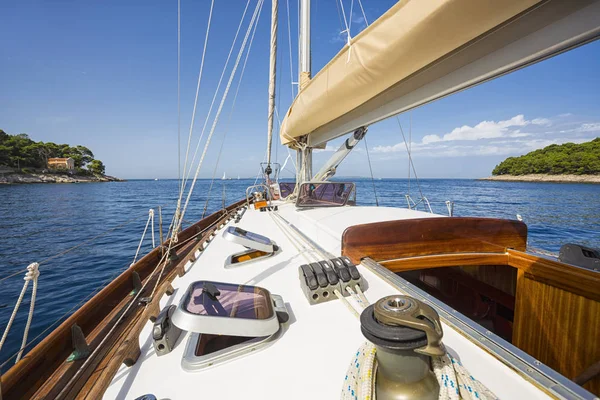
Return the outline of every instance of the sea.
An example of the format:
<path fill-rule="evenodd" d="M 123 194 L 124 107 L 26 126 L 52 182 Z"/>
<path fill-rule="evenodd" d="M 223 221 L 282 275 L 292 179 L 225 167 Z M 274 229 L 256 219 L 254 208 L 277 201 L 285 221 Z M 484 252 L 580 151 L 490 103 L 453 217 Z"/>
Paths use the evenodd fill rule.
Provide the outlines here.
<path fill-rule="evenodd" d="M 40 262 L 40 274 L 34 316 L 29 334 L 27 351 L 74 311 L 132 263 L 149 215 L 149 209 L 160 207 L 165 235 L 174 211 L 179 191 L 179 180 L 131 180 L 124 182 L 60 184 L 0 185 L 0 330 L 4 331 L 23 286 L 24 269 L 32 262 Z M 447 201 L 452 202 L 454 215 L 517 219 L 518 214 L 528 226 L 528 246 L 556 254 L 563 243 L 576 243 L 600 249 L 600 185 L 551 183 L 507 182 L 449 179 L 426 179 L 418 181 L 405 179 L 351 179 L 356 183 L 358 204 L 392 207 L 407 207 L 407 193 L 422 211 L 426 206 L 420 199 L 426 197 L 434 213 L 448 215 Z M 206 215 L 244 197 L 246 188 L 254 183 L 254 179 L 241 179 L 212 181 L 200 180 L 196 185 L 185 219 L 184 227 Z M 31 284 L 0 353 L 1 372 L 6 372 L 14 362 L 14 355 L 19 350 L 30 304 Z M 138 259 L 152 248 L 150 228 L 141 247 Z M 155 241 L 159 241 L 159 213 L 155 211 Z"/>

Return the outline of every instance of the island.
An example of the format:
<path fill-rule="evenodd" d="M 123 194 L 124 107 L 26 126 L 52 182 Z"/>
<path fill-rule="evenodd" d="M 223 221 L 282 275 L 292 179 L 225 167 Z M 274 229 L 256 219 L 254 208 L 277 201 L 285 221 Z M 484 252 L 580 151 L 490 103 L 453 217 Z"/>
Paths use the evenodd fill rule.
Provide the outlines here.
<path fill-rule="evenodd" d="M 101 160 L 96 159 L 92 151 L 83 145 L 72 146 L 67 144 L 57 144 L 50 142 L 36 142 L 25 133 L 10 135 L 0 128 L 0 184 L 25 183 L 68 183 L 122 181 L 117 178 L 105 175 L 105 167 Z"/>
<path fill-rule="evenodd" d="M 492 176 L 480 180 L 517 181 L 540 182 L 567 182 L 590 183 L 600 183 L 600 136 L 591 141 L 578 144 L 572 143 L 567 143 L 560 145 L 554 144 L 519 157 L 510 157 L 496 166 L 492 172 Z"/>

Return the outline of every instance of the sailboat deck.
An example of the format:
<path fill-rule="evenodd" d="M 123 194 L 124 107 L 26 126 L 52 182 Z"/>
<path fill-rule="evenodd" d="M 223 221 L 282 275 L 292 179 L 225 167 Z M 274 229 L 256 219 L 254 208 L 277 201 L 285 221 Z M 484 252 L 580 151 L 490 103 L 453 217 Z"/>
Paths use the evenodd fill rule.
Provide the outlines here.
<path fill-rule="evenodd" d="M 239 223 L 229 222 L 226 226 L 233 225 L 269 237 L 282 248 L 275 256 L 230 269 L 224 269 L 225 258 L 243 248 L 222 238 L 222 228 L 184 276 L 173 281 L 175 294 L 161 298 L 161 307 L 179 302 L 190 283 L 199 280 L 209 280 L 261 286 L 274 293 L 282 296 L 290 313 L 290 320 L 285 326 L 283 334 L 271 346 L 238 359 L 200 371 L 188 372 L 182 368 L 182 357 L 190 334 L 183 332 L 171 353 L 158 357 L 153 349 L 151 333 L 152 324 L 148 321 L 140 336 L 141 356 L 132 368 L 122 365 L 105 394 L 105 398 L 132 399 L 145 394 L 152 394 L 162 399 L 217 398 L 305 399 L 309 398 L 338 399 L 348 365 L 359 346 L 364 342 L 358 319 L 338 299 L 311 307 L 301 291 L 297 268 L 306 261 L 275 222 L 271 214 L 248 209 Z M 335 255 L 340 255 L 341 236 L 346 226 L 386 220 L 430 217 L 435 215 L 404 209 L 378 207 L 352 207 L 298 210 L 292 205 L 279 205 L 279 214 L 326 250 Z M 454 357 L 458 359 L 481 381 L 500 398 L 548 398 L 544 392 L 457 331 L 443 322 L 445 344 Z M 370 302 L 400 291 L 363 266 L 358 269 L 368 283 L 366 296 Z"/>

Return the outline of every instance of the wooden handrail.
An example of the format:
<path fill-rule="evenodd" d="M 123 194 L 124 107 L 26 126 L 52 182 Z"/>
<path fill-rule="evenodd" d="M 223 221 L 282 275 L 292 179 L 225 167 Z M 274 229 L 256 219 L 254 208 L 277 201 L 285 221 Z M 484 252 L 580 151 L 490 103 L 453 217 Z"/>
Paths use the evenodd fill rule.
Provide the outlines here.
<path fill-rule="evenodd" d="M 503 253 L 507 247 L 519 250 L 526 250 L 527 228 L 525 224 L 519 221 L 486 218 L 446 217 L 389 221 L 352 226 L 347 228 L 342 235 L 342 254 L 349 257 L 353 262 L 358 263 L 363 257 L 369 257 L 376 261 L 388 260 L 403 257 L 411 257 L 455 253 Z"/>
<path fill-rule="evenodd" d="M 402 272 L 407 271 L 441 267 L 464 266 L 501 265 L 508 265 L 508 253 L 451 253 L 449 254 L 439 254 L 424 256 L 410 257 L 387 260 L 380 261 L 379 263 L 388 269 L 393 272 Z"/>

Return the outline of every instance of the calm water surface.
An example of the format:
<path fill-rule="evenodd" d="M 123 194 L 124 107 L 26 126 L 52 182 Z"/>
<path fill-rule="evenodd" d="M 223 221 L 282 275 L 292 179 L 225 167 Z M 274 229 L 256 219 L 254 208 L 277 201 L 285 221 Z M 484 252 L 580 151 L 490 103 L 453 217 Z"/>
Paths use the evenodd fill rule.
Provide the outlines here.
<path fill-rule="evenodd" d="M 178 182 L 173 180 L 76 184 L 62 184 L 0 185 L 0 279 L 24 268 L 31 262 L 39 262 L 104 233 L 108 229 L 117 228 L 66 254 L 50 260 L 42 264 L 34 317 L 29 336 L 31 340 L 59 322 L 106 283 L 123 271 L 132 261 L 148 216 L 148 209 L 162 205 L 166 232 L 177 198 Z M 574 242 L 600 249 L 600 185 L 504 182 L 494 182 L 467 180 L 421 180 L 422 193 L 429 198 L 434 212 L 447 214 L 445 200 L 454 201 L 456 216 L 477 216 L 515 219 L 519 213 L 528 225 L 530 246 L 556 252 L 564 242 Z M 224 195 L 226 204 L 242 198 L 246 189 L 254 180 L 216 181 L 206 211 L 211 212 L 222 207 Z M 384 180 L 375 180 L 379 206 L 406 207 L 407 180 Z M 20 274 L 0 282 L 0 328 L 3 332 L 22 287 L 24 276 Z M 13 355 L 19 348 L 29 306 L 29 290 L 0 355 L 0 363 Z M 201 219 L 210 181 L 199 181 L 185 219 L 189 223 Z M 372 181 L 357 180 L 357 202 L 362 205 L 375 205 Z M 414 180 L 410 186 L 411 197 L 419 199 L 419 190 Z M 152 246 L 148 236 L 140 254 L 145 254 Z M 5 371 L 13 364 L 7 363 L 1 370 Z"/>

